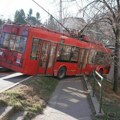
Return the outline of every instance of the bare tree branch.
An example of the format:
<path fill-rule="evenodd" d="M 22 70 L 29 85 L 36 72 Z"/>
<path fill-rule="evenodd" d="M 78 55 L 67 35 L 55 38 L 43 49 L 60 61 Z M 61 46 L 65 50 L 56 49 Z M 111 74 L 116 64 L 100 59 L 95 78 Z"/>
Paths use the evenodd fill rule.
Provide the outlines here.
<path fill-rule="evenodd" d="M 118 12 L 119 14 L 120 12 L 120 0 L 117 0 Z"/>
<path fill-rule="evenodd" d="M 116 16 L 114 12 L 107 2 L 106 1 L 106 0 L 101 1 L 103 2 L 110 11 L 112 13 L 114 20 L 116 17 Z"/>
<path fill-rule="evenodd" d="M 86 25 L 80 32 L 80 33 L 84 33 L 83 32 L 86 28 L 87 27 L 91 24 L 89 23 L 94 20 L 98 15 L 101 10 L 102 9 L 99 9 L 96 14 L 95 14 L 93 18 L 91 18 L 91 19 Z M 94 24 L 93 22 L 92 24 Z"/>

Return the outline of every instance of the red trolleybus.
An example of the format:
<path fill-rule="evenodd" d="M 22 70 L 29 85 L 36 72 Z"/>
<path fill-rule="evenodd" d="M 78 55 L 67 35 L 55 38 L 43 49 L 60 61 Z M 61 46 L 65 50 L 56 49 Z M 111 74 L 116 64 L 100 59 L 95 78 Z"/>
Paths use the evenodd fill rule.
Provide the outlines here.
<path fill-rule="evenodd" d="M 96 42 L 97 43 L 92 43 L 88 41 L 85 41 L 85 37 L 82 37 L 78 39 L 77 38 L 73 38 L 63 34 L 48 30 L 48 29 L 41 27 L 33 27 L 25 25 L 5 24 L 1 33 L 0 44 L 0 66 L 4 67 L 23 73 L 23 74 L 34 75 L 40 74 L 57 76 L 57 77 L 61 79 L 65 77 L 67 75 L 76 75 L 85 74 L 90 75 L 88 74 L 92 73 L 95 68 L 99 71 L 104 72 L 102 73 L 106 74 L 109 72 L 110 66 L 109 59 L 111 54 L 111 50 L 110 50 L 101 44 Z"/>

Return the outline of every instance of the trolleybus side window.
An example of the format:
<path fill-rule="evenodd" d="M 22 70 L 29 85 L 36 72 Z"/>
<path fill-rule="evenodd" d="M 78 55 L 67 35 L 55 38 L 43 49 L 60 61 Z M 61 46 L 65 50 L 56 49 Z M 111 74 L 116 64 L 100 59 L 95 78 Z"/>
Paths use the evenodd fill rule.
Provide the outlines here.
<path fill-rule="evenodd" d="M 0 40 L 0 47 L 3 47 L 3 45 L 5 33 L 2 33 Z"/>
<path fill-rule="evenodd" d="M 82 62 L 83 61 L 85 49 L 81 49 L 80 56 L 80 61 Z"/>
<path fill-rule="evenodd" d="M 15 49 L 17 52 L 24 53 L 26 48 L 27 37 L 17 36 L 16 39 L 15 45 Z"/>
<path fill-rule="evenodd" d="M 91 49 L 90 52 L 88 60 L 88 63 L 93 64 L 99 64 L 104 65 L 102 64 L 107 64 L 108 60 L 106 59 L 108 59 L 108 55 L 102 52 L 98 51 L 94 50 L 96 49 Z"/>
<path fill-rule="evenodd" d="M 18 36 L 16 37 L 17 36 L 12 34 L 6 33 L 2 33 L 0 42 L 0 46 L 4 48 L 7 48 L 11 50 L 16 50 L 17 52 L 24 53 L 26 47 L 27 37 Z"/>
<path fill-rule="evenodd" d="M 9 45 L 10 35 L 11 34 L 5 33 L 3 44 L 4 49 L 5 48 L 8 48 Z"/>
<path fill-rule="evenodd" d="M 35 38 L 34 37 L 32 45 L 31 58 L 33 60 L 37 60 L 39 56 L 40 48 L 39 47 L 41 46 L 41 42 L 42 40 Z"/>
<path fill-rule="evenodd" d="M 96 53 L 97 52 L 93 49 L 91 49 L 89 55 L 88 59 L 88 63 L 93 64 L 94 62 L 95 57 Z"/>
<path fill-rule="evenodd" d="M 97 52 L 95 56 L 95 62 L 94 60 L 95 64 L 104 64 L 105 62 L 105 54 L 102 52 Z"/>
<path fill-rule="evenodd" d="M 86 48 L 84 54 L 83 63 L 84 63 L 82 67 L 85 68 L 87 63 L 88 63 L 89 50 L 87 49 Z"/>
<path fill-rule="evenodd" d="M 71 56 L 70 57 L 70 61 L 72 61 L 77 62 L 78 60 L 79 50 L 80 49 L 76 47 L 72 47 Z"/>
<path fill-rule="evenodd" d="M 65 45 L 60 45 L 59 48 L 57 58 L 58 61 L 69 61 L 70 58 L 71 46 Z"/>
<path fill-rule="evenodd" d="M 10 50 L 14 50 L 14 46 L 16 35 L 11 35 L 10 39 L 9 48 Z"/>
<path fill-rule="evenodd" d="M 79 65 L 78 63 L 79 68 L 82 68 L 84 55 L 85 49 L 81 48 L 79 54 Z"/>
<path fill-rule="evenodd" d="M 59 46 L 59 48 L 57 56 L 57 61 L 70 62 L 77 62 L 78 60 L 79 48 L 70 46 L 68 45 L 63 45 L 63 44 Z"/>

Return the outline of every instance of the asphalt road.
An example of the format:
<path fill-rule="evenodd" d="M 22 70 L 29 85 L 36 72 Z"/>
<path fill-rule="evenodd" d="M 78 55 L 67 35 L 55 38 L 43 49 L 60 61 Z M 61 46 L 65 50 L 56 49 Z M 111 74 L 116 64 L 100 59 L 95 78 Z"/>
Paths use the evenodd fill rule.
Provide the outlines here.
<path fill-rule="evenodd" d="M 0 72 L 0 92 L 1 92 L 6 89 L 11 87 L 12 86 L 13 86 L 21 81 L 22 81 L 27 78 L 31 76 L 24 75 L 21 73 L 14 72 L 10 71 L 12 72 Z"/>

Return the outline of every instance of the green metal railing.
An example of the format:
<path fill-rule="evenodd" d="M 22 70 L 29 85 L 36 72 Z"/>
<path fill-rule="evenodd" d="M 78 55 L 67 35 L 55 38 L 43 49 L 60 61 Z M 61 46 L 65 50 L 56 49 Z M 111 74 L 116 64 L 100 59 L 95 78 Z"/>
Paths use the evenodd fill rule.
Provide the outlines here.
<path fill-rule="evenodd" d="M 94 79 L 93 84 L 93 91 L 92 95 L 94 98 L 95 92 L 95 90 L 96 82 L 100 88 L 100 96 L 99 109 L 99 113 L 103 112 L 102 111 L 102 103 L 103 89 L 103 78 L 104 80 L 103 76 L 102 76 L 96 71 L 94 71 L 93 74 Z"/>

